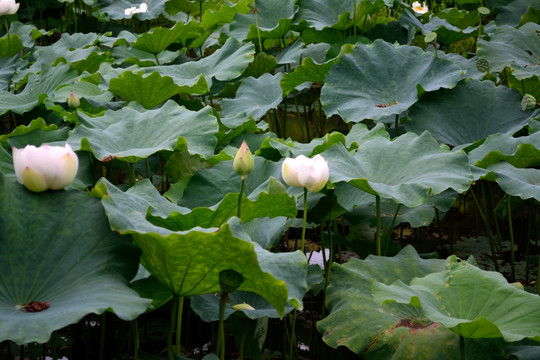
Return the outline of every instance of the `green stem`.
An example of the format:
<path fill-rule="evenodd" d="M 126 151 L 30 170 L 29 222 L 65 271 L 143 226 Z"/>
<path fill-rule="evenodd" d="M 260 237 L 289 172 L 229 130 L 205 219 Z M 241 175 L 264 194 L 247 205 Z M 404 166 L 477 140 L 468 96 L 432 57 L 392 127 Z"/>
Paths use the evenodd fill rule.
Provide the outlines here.
<path fill-rule="evenodd" d="M 499 268 L 495 252 L 495 241 L 492 233 L 489 227 L 489 224 L 486 217 L 483 212 L 480 204 L 475 194 L 473 189 L 471 189 L 470 193 L 471 193 L 476 206 L 481 217 L 485 225 L 487 234 L 488 234 L 488 238 L 492 255 L 492 260 L 494 264 L 496 271 L 499 271 Z"/>
<path fill-rule="evenodd" d="M 131 186 L 135 185 L 136 179 L 134 168 L 134 164 L 130 162 L 131 163 L 128 163 L 129 181 L 130 186 Z"/>
<path fill-rule="evenodd" d="M 160 62 L 159 61 L 158 56 L 159 55 L 155 54 L 154 55 L 156 62 L 157 66 L 160 66 Z"/>
<path fill-rule="evenodd" d="M 293 359 L 294 351 L 296 344 L 295 324 L 296 324 L 297 311 L 298 310 L 294 309 L 289 318 L 291 319 L 291 329 L 289 345 L 289 355 L 288 359 L 291 360 Z"/>
<path fill-rule="evenodd" d="M 178 306 L 178 297 L 174 295 L 171 306 L 170 323 L 168 335 L 167 340 L 167 346 L 168 360 L 174 360 L 173 338 L 175 328 L 176 318 L 176 314 Z"/>
<path fill-rule="evenodd" d="M 380 196 L 376 194 L 376 248 L 377 256 L 381 256 L 381 219 L 380 200 Z"/>
<path fill-rule="evenodd" d="M 5 25 L 8 42 L 8 54 L 10 57 L 11 53 L 11 41 L 9 31 L 9 23 L 7 17 L 4 17 L 4 25 Z"/>
<path fill-rule="evenodd" d="M 399 135 L 399 114 L 396 114 L 395 117 L 395 134 L 397 138 Z"/>
<path fill-rule="evenodd" d="M 181 354 L 181 341 L 182 319 L 184 299 L 182 295 L 178 300 L 177 314 L 176 317 L 176 343 L 175 341 L 176 348 L 176 352 L 177 354 Z"/>
<path fill-rule="evenodd" d="M 511 265 L 512 277 L 512 281 L 516 281 L 515 262 L 515 258 L 514 260 L 515 253 L 514 249 L 515 249 L 514 243 L 513 228 L 512 219 L 511 198 L 508 194 L 507 196 L 507 207 L 508 215 L 509 233 L 511 249 Z"/>
<path fill-rule="evenodd" d="M 305 241 L 305 237 L 307 221 L 307 195 L 308 191 L 307 188 L 304 188 L 304 202 L 303 221 L 302 230 L 301 245 L 301 249 L 302 253 L 305 253 L 304 247 Z"/>
<path fill-rule="evenodd" d="M 244 351 L 245 343 L 247 337 L 247 333 L 245 330 L 242 335 L 241 342 L 240 341 L 239 356 L 238 360 L 243 360 L 243 355 Z"/>
<path fill-rule="evenodd" d="M 262 45 L 262 41 L 261 36 L 259 25 L 258 16 L 258 11 L 255 7 L 254 11 L 255 13 L 256 26 L 258 39 L 259 45 L 259 52 L 262 53 L 264 52 Z"/>
<path fill-rule="evenodd" d="M 148 156 L 145 160 L 146 160 L 146 174 L 148 179 L 150 179 L 150 164 Z"/>
<path fill-rule="evenodd" d="M 219 350 L 220 360 L 225 360 L 225 342 L 224 323 L 224 319 L 225 315 L 226 305 L 228 301 L 228 292 L 222 292 L 220 298 L 219 317 L 218 340 L 219 341 L 218 346 Z"/>
<path fill-rule="evenodd" d="M 460 337 L 460 358 L 461 360 L 465 360 L 465 349 L 464 338 L 461 334 Z"/>
<path fill-rule="evenodd" d="M 385 237 L 385 247 L 384 254 L 382 255 L 386 255 L 391 237 L 392 231 L 395 226 L 397 220 L 397 216 L 398 216 L 400 210 L 401 204 L 398 204 L 392 220 L 392 222 Z"/>
<path fill-rule="evenodd" d="M 245 179 L 243 175 L 242 177 L 240 191 L 238 199 L 238 208 L 237 215 L 239 219 L 241 216 L 241 207 L 243 192 L 244 191 Z"/>

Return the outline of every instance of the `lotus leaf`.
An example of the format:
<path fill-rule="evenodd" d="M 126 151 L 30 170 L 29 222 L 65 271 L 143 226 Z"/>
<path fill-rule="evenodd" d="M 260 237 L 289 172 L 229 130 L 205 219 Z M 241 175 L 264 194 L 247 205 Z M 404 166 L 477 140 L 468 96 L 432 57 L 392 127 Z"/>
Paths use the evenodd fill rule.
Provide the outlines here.
<path fill-rule="evenodd" d="M 437 58 L 431 53 L 423 51 L 416 47 L 393 45 L 377 39 L 372 45 L 357 44 L 352 51 L 341 56 L 337 63 L 330 69 L 321 92 L 321 101 L 327 115 L 339 114 L 346 122 L 359 122 L 365 119 L 379 120 L 385 116 L 398 115 L 405 111 L 418 100 L 417 86 L 421 86 L 426 91 L 433 91 L 442 88 L 453 88 L 464 75 L 461 69 L 448 60 Z"/>
<path fill-rule="evenodd" d="M 100 201 L 83 192 L 73 191 L 48 191 L 38 194 L 28 191 L 12 177 L 0 175 L 0 199 L 3 205 L 0 209 L 0 262 L 4 265 L 0 279 L 0 341 L 9 339 L 21 344 L 32 342 L 47 342 L 53 331 L 77 322 L 84 316 L 91 313 L 100 314 L 109 310 L 125 320 L 132 320 L 145 311 L 150 301 L 139 297 L 127 284 L 137 271 L 139 252 L 129 240 L 111 231 Z M 84 218 L 78 218 L 72 214 L 84 214 Z M 55 216 L 44 217 L 43 213 Z"/>
<path fill-rule="evenodd" d="M 521 107 L 521 96 L 515 91 L 503 86 L 496 86 L 490 81 L 470 80 L 459 84 L 451 90 L 444 89 L 426 94 L 415 104 L 411 108 L 409 112 L 410 121 L 406 123 L 407 130 L 419 133 L 428 129 L 439 141 L 454 146 L 463 146 L 485 138 L 489 135 L 497 133 L 515 133 L 526 125 L 531 115 L 534 110 L 523 111 Z"/>
<path fill-rule="evenodd" d="M 409 207 L 419 206 L 430 196 L 438 194 L 450 188 L 460 193 L 468 189 L 472 181 L 472 176 L 467 165 L 468 159 L 464 152 L 451 152 L 440 147 L 439 143 L 427 132 L 419 136 L 412 133 L 407 133 L 391 141 L 381 136 L 372 138 L 360 144 L 354 155 L 347 151 L 343 145 L 337 144 L 322 154 L 328 161 L 330 169 L 330 179 L 335 183 L 343 181 L 371 194 L 390 199 Z"/>
<path fill-rule="evenodd" d="M 445 270 L 412 279 L 409 285 L 401 281 L 397 281 L 390 286 L 375 280 L 373 287 L 374 300 L 378 303 L 396 303 L 408 304 L 421 308 L 428 319 L 441 323 L 463 337 L 470 338 L 485 338 L 502 337 L 509 342 L 517 341 L 526 338 L 530 338 L 540 342 L 540 299 L 538 295 L 526 292 L 508 283 L 501 273 L 482 270 L 468 262 L 463 261 L 452 255 L 446 261 Z"/>
<path fill-rule="evenodd" d="M 139 105 L 132 103 L 118 111 L 108 110 L 102 116 L 94 117 L 80 113 L 78 126 L 71 134 L 68 140 L 74 149 L 82 148 L 93 152 L 98 159 L 105 161 L 117 158 L 123 161 L 135 162 L 162 150 L 172 151 L 177 148 L 185 149 L 192 154 L 199 154 L 205 157 L 211 156 L 216 142 L 215 135 L 218 129 L 217 120 L 208 106 L 196 112 L 188 110 L 172 101 L 168 101 L 160 108 L 146 111 Z"/>

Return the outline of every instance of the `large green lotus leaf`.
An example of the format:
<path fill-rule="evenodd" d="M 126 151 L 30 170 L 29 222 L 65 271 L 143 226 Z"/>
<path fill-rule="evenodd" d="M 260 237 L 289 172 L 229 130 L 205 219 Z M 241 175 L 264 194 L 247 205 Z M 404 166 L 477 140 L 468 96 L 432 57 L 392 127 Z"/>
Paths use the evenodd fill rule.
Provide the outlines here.
<path fill-rule="evenodd" d="M 162 150 L 172 151 L 176 148 L 186 149 L 190 154 L 198 154 L 208 158 L 213 155 L 216 140 L 214 136 L 218 131 L 217 121 L 210 107 L 205 107 L 198 111 L 190 111 L 172 101 L 168 101 L 160 108 L 146 111 L 134 102 L 117 111 L 109 110 L 98 117 L 92 117 L 80 112 L 78 125 L 67 140 L 74 149 L 82 149 L 92 151 L 97 158 L 102 161 L 116 158 L 129 162 L 136 162 Z"/>
<path fill-rule="evenodd" d="M 317 330 L 323 334 L 324 342 L 332 347 L 345 346 L 357 354 L 391 349 L 389 353 L 379 359 L 392 359 L 392 353 L 397 352 L 396 358 L 419 358 L 414 356 L 425 352 L 428 346 L 431 357 L 419 357 L 426 358 L 457 358 L 458 337 L 440 324 L 432 323 L 426 319 L 421 310 L 411 306 L 400 304 L 390 304 L 383 306 L 373 300 L 372 293 L 372 278 L 387 285 L 399 280 L 407 283 L 416 276 L 424 276 L 444 269 L 444 260 L 433 259 L 425 260 L 419 257 L 413 247 L 407 246 L 396 257 L 381 257 L 370 255 L 364 261 L 352 258 L 344 265 L 334 263 L 331 270 L 331 280 L 327 295 L 327 305 L 331 313 L 317 324 Z M 410 345 L 416 342 L 421 342 L 416 349 Z"/>
<path fill-rule="evenodd" d="M 286 35 L 290 28 L 292 21 L 297 9 L 294 3 L 288 0 L 257 0 L 253 2 L 256 11 L 245 14 L 240 13 L 236 14 L 234 21 L 230 26 L 230 36 L 240 40 L 253 40 L 257 39 L 260 32 L 261 39 L 278 39 Z M 255 24 L 258 23 L 258 31 Z"/>
<path fill-rule="evenodd" d="M 521 107 L 521 97 L 519 93 L 504 86 L 496 86 L 490 81 L 470 80 L 459 84 L 451 90 L 445 89 L 426 94 L 416 103 L 411 107 L 408 115 L 411 119 L 406 125 L 407 130 L 419 133 L 428 129 L 439 141 L 453 146 L 466 145 L 485 138 L 489 135 L 496 133 L 513 133 L 524 127 L 532 114 L 533 110 L 523 111 Z"/>
<path fill-rule="evenodd" d="M 463 337 L 470 338 L 486 338 L 503 337 L 505 341 L 511 342 L 529 338 L 540 341 L 540 296 L 526 292 L 508 283 L 501 273 L 489 271 L 485 271 L 452 255 L 446 260 L 446 269 L 423 277 L 419 276 L 412 280 L 409 285 L 399 280 L 390 286 L 375 280 L 373 286 L 373 299 L 378 303 L 398 302 L 404 304 L 408 304 L 422 308 L 427 318 L 433 321 L 441 323 Z"/>
<path fill-rule="evenodd" d="M 10 82 L 12 78 L 19 68 L 26 68 L 27 63 L 19 57 L 8 58 L 0 58 L 0 91 L 8 91 Z"/>
<path fill-rule="evenodd" d="M 352 14 L 354 10 L 354 2 L 345 0 L 299 0 L 298 3 L 299 9 L 295 17 L 295 21 L 305 20 L 309 26 L 317 30 L 322 30 L 328 27 L 333 27 L 339 30 L 344 30 L 352 25 Z"/>
<path fill-rule="evenodd" d="M 240 217 L 242 221 L 247 222 L 256 218 L 267 217 L 274 218 L 280 216 L 291 217 L 295 217 L 297 213 L 296 202 L 293 196 L 289 195 L 284 185 L 280 183 L 277 179 L 270 177 L 267 182 L 262 184 L 247 196 L 243 193 Z M 237 215 L 238 201 L 239 193 L 228 193 L 219 203 L 209 208 L 205 207 L 194 208 L 190 212 L 182 211 L 176 211 L 167 216 L 165 219 L 161 216 L 156 216 L 151 213 L 147 215 L 147 219 L 154 224 L 175 231 L 185 231 L 197 226 L 205 228 L 214 227 L 218 227 L 232 217 Z M 237 179 L 240 183 L 240 176 L 231 176 L 232 180 Z"/>
<path fill-rule="evenodd" d="M 155 216 L 159 215 L 165 217 L 176 211 L 189 211 L 189 209 L 179 207 L 171 203 L 160 194 L 148 179 L 142 180 L 124 192 L 119 189 L 104 178 L 102 178 L 96 185 L 96 191 L 102 196 L 102 203 L 109 220 L 110 225 L 112 229 L 121 233 L 130 233 L 134 232 L 143 234 L 152 232 L 153 233 L 168 235 L 170 231 L 161 227 L 154 225 L 146 219 L 147 211 L 151 210 Z"/>
<path fill-rule="evenodd" d="M 165 13 L 165 4 L 168 0 L 153 0 L 145 3 L 147 4 L 147 12 L 127 15 L 125 14 L 124 10 L 133 7 L 139 7 L 142 1 L 138 0 L 103 0 L 101 7 L 97 12 L 98 15 L 103 16 L 108 16 L 110 19 L 115 20 L 129 19 L 135 17 L 141 20 L 150 20 L 158 18 L 160 15 Z"/>
<path fill-rule="evenodd" d="M 490 166 L 486 169 L 487 174 L 480 177 L 481 178 L 485 178 L 492 181 L 496 181 L 504 192 L 512 196 L 516 196 L 522 199 L 528 199 L 533 198 L 538 201 L 540 201 L 540 170 L 533 168 L 517 168 L 510 164 L 504 161 Z"/>
<path fill-rule="evenodd" d="M 453 88 L 464 75 L 461 69 L 450 61 L 435 57 L 433 53 L 425 52 L 418 47 L 395 45 L 390 44 L 382 40 L 376 40 L 372 45 L 357 44 L 351 52 L 343 55 L 334 66 L 330 69 L 321 92 L 321 101 L 327 115 L 339 114 L 346 122 L 359 122 L 365 119 L 378 120 L 385 116 L 401 114 L 417 101 L 418 97 L 417 87 L 421 86 L 425 91 L 433 91 L 442 88 Z"/>
<path fill-rule="evenodd" d="M 488 136 L 486 140 L 481 145 L 469 152 L 469 161 L 472 166 L 476 166 L 484 169 L 491 165 L 504 161 L 518 168 L 523 168 L 540 166 L 540 133 L 536 132 L 528 136 L 514 137 L 508 134 L 496 134 Z"/>
<path fill-rule="evenodd" d="M 37 58 L 35 63 L 31 67 L 32 70 L 39 70 L 44 65 L 49 65 L 55 63 L 58 58 L 62 58 L 69 63 L 83 61 L 92 53 L 98 50 L 98 49 L 95 45 L 98 39 L 97 34 L 93 33 L 84 34 L 80 33 L 70 34 L 66 33 L 62 33 L 60 39 L 51 45 L 37 47 L 33 54 Z"/>
<path fill-rule="evenodd" d="M 343 181 L 371 194 L 391 199 L 406 206 L 411 207 L 419 206 L 430 196 L 438 194 L 449 188 L 461 193 L 468 189 L 473 179 L 468 163 L 468 158 L 463 151 L 451 152 L 440 145 L 427 131 L 419 136 L 413 133 L 407 133 L 391 141 L 385 137 L 374 137 L 360 144 L 354 155 L 347 151 L 343 145 L 337 144 L 321 155 L 329 162 L 330 172 L 330 179 L 335 183 Z"/>
<path fill-rule="evenodd" d="M 198 60 L 177 65 L 159 66 L 146 68 L 145 71 L 156 71 L 163 76 L 168 76 L 172 77 L 175 83 L 180 86 L 194 86 L 205 80 L 206 89 L 201 94 L 207 91 L 212 85 L 213 79 L 226 82 L 234 79 L 240 76 L 244 71 L 249 63 L 253 61 L 254 45 L 250 43 L 242 44 L 234 38 L 229 38 L 222 47 L 209 56 Z"/>
<path fill-rule="evenodd" d="M 155 66 L 159 64 L 164 65 L 174 62 L 181 54 L 180 50 L 176 51 L 171 51 L 165 50 L 155 55 L 151 53 L 129 47 L 125 45 L 117 46 L 112 49 L 112 55 L 114 59 L 114 64 L 120 65 L 127 64 L 134 64 L 143 67 Z"/>
<path fill-rule="evenodd" d="M 255 120 L 258 120 L 271 109 L 275 108 L 280 104 L 283 99 L 283 94 L 280 85 L 280 81 L 282 77 L 282 72 L 275 75 L 267 73 L 257 78 L 249 77 L 243 80 L 237 91 L 234 99 L 223 99 L 221 103 L 222 107 L 222 113 L 224 117 L 232 117 L 240 113 L 245 113 L 248 118 L 252 115 Z"/>
<path fill-rule="evenodd" d="M 499 26 L 508 25 L 513 27 L 518 28 L 520 24 L 523 20 L 523 16 L 529 11 L 534 10 L 540 10 L 540 4 L 535 0 L 515 0 L 508 2 L 504 2 L 500 5 L 504 5 L 499 8 L 495 19 L 496 25 Z"/>
<path fill-rule="evenodd" d="M 145 311 L 149 303 L 128 287 L 128 282 L 137 272 L 139 252 L 130 242 L 111 230 L 100 202 L 83 192 L 62 190 L 34 193 L 27 190 L 13 178 L 0 174 L 0 200 L 3 205 L 0 209 L 0 262 L 3 266 L 0 281 L 0 341 L 9 339 L 21 344 L 32 342 L 47 342 L 53 331 L 77 322 L 84 316 L 90 313 L 100 314 L 108 310 L 112 311 L 124 320 L 132 320 Z M 49 303 L 48 309 L 36 312 L 23 312 L 24 306 L 33 302 Z"/>
<path fill-rule="evenodd" d="M 538 61 L 540 54 L 540 46 L 537 35 L 540 30 L 540 24 L 528 23 L 517 29 L 507 25 L 502 26 L 491 36 L 489 42 L 479 37 L 478 42 L 478 57 L 488 60 L 491 72 L 503 71 L 504 67 L 509 66 L 512 70 L 512 75 L 519 80 L 535 76 L 540 78 L 540 65 Z"/>
<path fill-rule="evenodd" d="M 253 292 L 259 294 L 272 304 L 282 316 L 285 310 L 285 306 L 288 301 L 288 293 L 286 283 L 278 279 L 263 269 L 262 263 L 267 261 L 271 264 L 272 260 L 265 258 L 276 255 L 262 249 L 256 244 L 243 238 L 241 224 L 237 218 L 233 218 L 218 228 L 205 229 L 201 228 L 195 228 L 187 232 L 172 232 L 166 236 L 151 233 L 145 234 L 133 234 L 133 239 L 136 245 L 142 249 L 141 264 L 173 293 L 179 296 L 193 296 L 216 292 L 220 292 L 219 273 L 226 270 L 232 270 L 242 275 L 243 281 L 237 290 Z"/>
<path fill-rule="evenodd" d="M 62 85 L 58 87 L 53 96 L 49 97 L 48 101 L 59 103 L 66 103 L 70 95 L 72 90 L 79 99 L 85 98 L 99 103 L 106 103 L 111 102 L 114 95 L 110 92 L 102 89 L 98 86 L 92 83 L 85 81 L 76 81 L 75 83 L 67 85 Z"/>
<path fill-rule="evenodd" d="M 158 72 L 154 72 L 149 75 L 145 76 L 141 74 L 133 74 L 132 72 L 126 71 L 118 78 L 111 79 L 109 83 L 109 91 L 117 95 L 124 100 L 128 102 L 132 101 L 136 101 L 147 109 L 151 109 L 161 104 L 178 93 L 179 89 L 171 77 L 166 76 L 162 77 Z"/>
<path fill-rule="evenodd" d="M 214 205 L 223 199 L 226 194 L 231 193 L 238 193 L 240 188 L 240 176 L 234 173 L 232 168 L 233 160 L 220 162 L 210 169 L 201 169 L 193 176 L 184 192 L 184 196 L 179 200 L 179 205 L 191 208 L 202 207 L 209 207 Z M 257 188 L 271 177 L 281 178 L 281 163 L 266 160 L 256 155 L 254 160 L 254 169 L 248 176 L 245 182 L 244 192 L 249 195 Z"/>
<path fill-rule="evenodd" d="M 189 39 L 194 39 L 202 35 L 204 31 L 200 26 L 193 22 L 190 22 L 187 26 L 180 22 L 170 29 L 166 28 L 158 27 L 152 29 L 148 32 L 140 35 L 136 40 L 130 44 L 133 48 L 154 54 L 157 54 L 165 50 L 173 43 L 181 39 L 185 42 Z"/>
<path fill-rule="evenodd" d="M 70 84 L 74 82 L 76 74 L 75 70 L 71 69 L 69 65 L 60 64 L 55 67 L 44 66 L 38 75 L 29 74 L 28 82 L 23 91 L 17 94 L 6 91 L 0 91 L 0 115 L 4 114 L 9 111 L 21 114 L 31 110 L 35 107 L 43 102 L 47 97 L 52 95 L 57 87 L 63 84 Z"/>

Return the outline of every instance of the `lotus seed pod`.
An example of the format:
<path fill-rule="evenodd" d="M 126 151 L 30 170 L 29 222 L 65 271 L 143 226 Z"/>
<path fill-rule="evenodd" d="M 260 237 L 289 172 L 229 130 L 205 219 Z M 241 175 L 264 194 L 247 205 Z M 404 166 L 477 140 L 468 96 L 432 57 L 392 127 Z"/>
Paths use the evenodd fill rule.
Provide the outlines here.
<path fill-rule="evenodd" d="M 487 17 L 490 13 L 490 10 L 488 8 L 484 7 L 480 7 L 479 6 L 478 11 L 479 16 L 483 17 Z"/>
<path fill-rule="evenodd" d="M 489 64 L 488 60 L 481 58 L 483 59 L 478 59 L 476 65 L 477 69 L 482 72 L 489 72 Z"/>
<path fill-rule="evenodd" d="M 224 270 L 219 273 L 219 281 L 220 287 L 223 292 L 230 293 L 236 290 L 243 282 L 243 276 L 235 270 L 227 269 L 229 270 Z"/>
<path fill-rule="evenodd" d="M 429 44 L 430 43 L 434 43 L 437 39 L 437 33 L 435 32 L 430 32 L 424 36 L 424 41 Z"/>

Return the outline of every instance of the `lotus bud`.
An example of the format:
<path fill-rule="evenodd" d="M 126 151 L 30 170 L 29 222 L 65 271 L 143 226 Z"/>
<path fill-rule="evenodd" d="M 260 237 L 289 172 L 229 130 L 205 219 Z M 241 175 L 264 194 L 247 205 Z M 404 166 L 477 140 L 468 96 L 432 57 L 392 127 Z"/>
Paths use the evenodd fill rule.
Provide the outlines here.
<path fill-rule="evenodd" d="M 254 159 L 252 154 L 246 142 L 243 141 L 233 161 L 233 169 L 237 174 L 242 175 L 242 179 L 245 180 L 248 174 L 253 170 L 254 166 Z"/>
<path fill-rule="evenodd" d="M 71 184 L 75 178 L 78 168 L 78 158 L 68 143 L 64 147 L 58 146 L 51 146 L 46 144 L 39 147 L 28 145 L 22 149 L 12 148 L 15 173 L 18 179 L 28 189 L 35 192 L 41 192 L 48 189 L 57 190 L 62 189 Z"/>
<path fill-rule="evenodd" d="M 80 105 L 80 101 L 76 94 L 72 91 L 71 91 L 67 102 L 69 107 L 73 109 L 78 108 Z"/>
<path fill-rule="evenodd" d="M 0 0 L 0 16 L 3 15 L 10 15 L 14 14 L 18 11 L 20 4 L 15 2 L 14 0 Z"/>
<path fill-rule="evenodd" d="M 282 165 L 282 175 L 283 179 L 288 185 L 298 187 L 303 187 L 312 192 L 318 192 L 324 188 L 329 178 L 329 169 L 327 161 L 320 155 L 317 155 L 311 159 L 301 155 L 296 158 L 286 158 Z"/>

